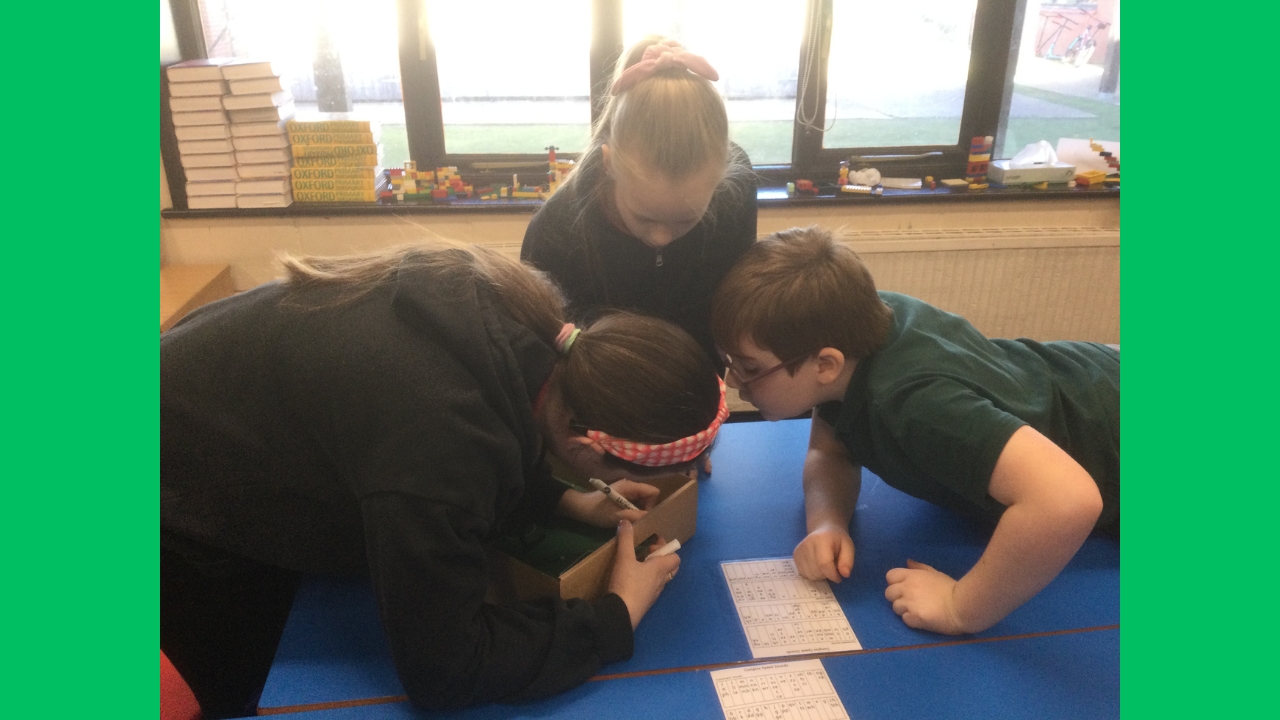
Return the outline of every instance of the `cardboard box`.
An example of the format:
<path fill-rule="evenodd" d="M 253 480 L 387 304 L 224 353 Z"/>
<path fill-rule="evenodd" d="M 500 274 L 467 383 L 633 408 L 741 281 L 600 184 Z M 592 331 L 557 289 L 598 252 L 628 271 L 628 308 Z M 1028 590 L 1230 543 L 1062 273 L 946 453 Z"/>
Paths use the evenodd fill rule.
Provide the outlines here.
<path fill-rule="evenodd" d="M 617 540 L 613 529 L 600 529 L 597 539 L 606 534 L 610 538 L 556 576 L 530 565 L 528 554 L 521 558 L 497 548 L 489 548 L 491 582 L 487 600 L 498 605 L 545 597 L 596 599 L 606 594 L 616 552 Z M 676 539 L 685 544 L 696 532 L 698 481 L 684 475 L 674 474 L 655 478 L 645 478 L 643 482 L 656 486 L 661 490 L 658 502 L 634 527 L 634 536 L 639 546 L 643 546 L 650 537 L 657 535 L 668 541 Z M 595 544 L 590 537 L 584 537 L 581 541 L 587 545 Z"/>
<path fill-rule="evenodd" d="M 1007 185 L 1024 184 L 1032 184 L 1044 182 L 1055 183 L 1065 183 L 1074 179 L 1076 170 L 1075 165 L 1059 162 L 1052 164 L 1045 164 L 1022 168 L 1009 168 L 1009 160 L 996 160 L 991 163 L 988 170 L 988 176 L 991 181 Z"/>

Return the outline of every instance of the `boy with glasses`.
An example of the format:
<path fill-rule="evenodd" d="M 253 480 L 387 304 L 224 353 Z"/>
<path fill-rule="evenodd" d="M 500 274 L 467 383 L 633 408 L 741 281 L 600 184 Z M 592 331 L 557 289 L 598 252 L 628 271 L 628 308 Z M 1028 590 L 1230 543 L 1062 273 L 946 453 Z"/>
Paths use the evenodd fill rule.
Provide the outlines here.
<path fill-rule="evenodd" d="M 793 417 L 813 408 L 811 436 L 803 472 L 807 533 L 793 554 L 803 576 L 839 582 L 851 573 L 855 550 L 848 531 L 864 466 L 901 491 L 968 516 L 996 523 L 993 537 L 976 565 L 958 580 L 914 560 L 887 573 L 886 597 L 908 626 L 949 634 L 976 633 L 995 624 L 1051 582 L 1095 529 L 1119 536 L 1119 351 L 1097 343 L 988 339 L 964 319 L 902 294 L 877 291 L 871 274 L 852 250 L 835 242 L 830 232 L 811 227 L 778 232 L 750 248 L 721 284 L 713 304 L 712 328 L 727 369 L 726 380 L 769 421 Z"/>

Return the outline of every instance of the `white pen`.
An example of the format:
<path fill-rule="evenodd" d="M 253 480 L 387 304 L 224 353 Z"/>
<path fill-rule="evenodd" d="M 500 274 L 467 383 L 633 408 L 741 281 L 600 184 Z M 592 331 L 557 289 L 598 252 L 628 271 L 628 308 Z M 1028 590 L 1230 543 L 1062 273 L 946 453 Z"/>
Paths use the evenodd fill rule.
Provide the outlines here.
<path fill-rule="evenodd" d="M 638 510 L 640 509 L 620 494 L 615 492 L 603 481 L 597 478 L 590 478 L 589 483 L 591 486 L 602 492 L 621 508 L 628 510 Z"/>
<path fill-rule="evenodd" d="M 649 553 L 647 557 L 660 557 L 671 554 L 680 549 L 681 545 L 678 539 L 673 539 L 656 550 Z"/>

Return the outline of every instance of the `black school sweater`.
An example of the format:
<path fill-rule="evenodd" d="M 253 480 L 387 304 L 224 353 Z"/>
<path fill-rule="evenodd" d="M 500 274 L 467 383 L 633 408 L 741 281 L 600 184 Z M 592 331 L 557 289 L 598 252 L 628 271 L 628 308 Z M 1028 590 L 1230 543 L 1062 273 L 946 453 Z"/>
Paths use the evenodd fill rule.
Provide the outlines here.
<path fill-rule="evenodd" d="M 529 223 L 522 245 L 521 259 L 546 272 L 560 285 L 569 301 L 569 312 L 577 319 L 590 322 L 608 309 L 621 309 L 656 316 L 671 322 L 691 334 L 718 368 L 722 364 L 715 350 L 710 325 L 711 304 L 718 285 L 735 261 L 755 242 L 757 230 L 756 189 L 748 156 L 735 144 L 732 159 L 739 171 L 714 194 L 708 215 L 693 230 L 658 251 L 613 225 L 598 206 L 591 206 L 579 217 L 581 202 L 567 191 L 552 195 Z M 601 181 L 599 167 L 593 178 L 588 167 L 588 175 L 580 179 L 585 188 Z"/>
<path fill-rule="evenodd" d="M 464 281 L 445 281 L 428 270 L 404 266 L 395 280 L 354 301 L 332 306 L 333 289 L 296 290 L 274 282 L 199 309 L 161 338 L 161 526 L 167 531 L 274 566 L 310 573 L 368 571 L 400 679 L 412 701 L 426 707 L 457 707 L 480 702 L 522 700 L 555 694 L 581 683 L 606 663 L 630 657 L 633 639 L 627 608 L 615 594 L 596 601 L 546 601 L 505 608 L 484 604 L 487 574 L 484 544 L 507 518 L 550 514 L 563 490 L 548 476 L 532 414 L 532 400 L 552 369 L 554 350 L 498 310 L 488 290 Z"/>

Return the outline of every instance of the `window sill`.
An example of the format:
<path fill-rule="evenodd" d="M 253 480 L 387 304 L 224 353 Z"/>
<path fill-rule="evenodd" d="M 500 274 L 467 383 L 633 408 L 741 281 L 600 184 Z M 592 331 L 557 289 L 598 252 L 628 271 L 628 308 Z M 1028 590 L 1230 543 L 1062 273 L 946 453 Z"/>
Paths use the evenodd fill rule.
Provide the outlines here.
<path fill-rule="evenodd" d="M 331 216 L 384 216 L 426 214 L 463 214 L 472 213 L 495 214 L 534 214 L 542 205 L 541 200 L 508 199 L 491 201 L 473 200 L 458 200 L 446 202 L 400 203 L 385 204 L 373 203 L 295 203 L 289 206 L 280 208 L 226 209 L 167 209 L 161 211 L 161 217 L 180 219 L 269 217 L 277 218 Z"/>
<path fill-rule="evenodd" d="M 994 188 L 978 191 L 949 189 L 942 187 L 935 190 L 902 190 L 886 189 L 881 196 L 853 194 L 807 196 L 803 195 L 788 197 L 782 187 L 760 187 L 757 192 L 758 207 L 762 209 L 800 207 L 832 207 L 841 205 L 922 204 L 1056 199 L 1119 198 L 1120 188 L 1102 188 L 1094 189 L 1072 188 L 1037 190 L 1021 188 Z M 176 219 L 345 216 L 384 216 L 430 214 L 532 214 L 542 206 L 539 200 L 509 199 L 496 201 L 460 200 L 438 203 L 298 203 L 282 208 L 228 209 L 166 209 L 161 211 L 161 218 Z"/>
<path fill-rule="evenodd" d="M 941 186 L 934 190 L 909 190 L 885 189 L 880 196 L 845 193 L 833 194 L 828 189 L 825 194 L 787 196 L 783 188 L 760 188 L 757 193 L 757 204 L 759 208 L 822 207 L 850 204 L 876 205 L 881 204 L 929 204 L 963 202 L 985 202 L 1021 200 L 1065 199 L 1088 198 L 1119 198 L 1119 187 L 1109 188 L 1086 189 L 1081 187 L 1039 190 L 1017 187 L 991 188 L 984 190 L 954 190 Z"/>

